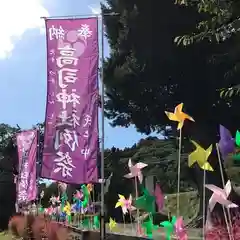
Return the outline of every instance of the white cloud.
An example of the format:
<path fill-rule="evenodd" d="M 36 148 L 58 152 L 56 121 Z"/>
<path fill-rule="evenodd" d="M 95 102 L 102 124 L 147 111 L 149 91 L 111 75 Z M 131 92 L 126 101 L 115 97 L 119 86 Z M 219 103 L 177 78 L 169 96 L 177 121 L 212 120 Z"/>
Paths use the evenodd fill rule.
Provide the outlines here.
<path fill-rule="evenodd" d="M 44 17 L 49 15 L 47 10 L 42 6 L 42 0 L 1 0 L 0 11 L 0 30 L 1 34 L 0 39 L 0 59 L 6 58 L 10 56 L 14 48 L 16 41 L 20 40 L 22 35 L 29 29 L 40 29 L 41 34 L 44 27 L 44 20 L 39 17 Z"/>

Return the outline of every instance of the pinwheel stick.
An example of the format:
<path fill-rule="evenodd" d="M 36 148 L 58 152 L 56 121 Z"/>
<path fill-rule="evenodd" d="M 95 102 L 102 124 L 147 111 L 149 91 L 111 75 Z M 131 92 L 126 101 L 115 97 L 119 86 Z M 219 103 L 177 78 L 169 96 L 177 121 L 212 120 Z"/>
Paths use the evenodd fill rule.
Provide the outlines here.
<path fill-rule="evenodd" d="M 205 187 L 206 183 L 206 171 L 204 168 L 203 181 L 203 226 L 202 231 L 203 239 L 205 239 L 205 217 L 206 209 L 205 205 L 206 195 L 206 191 Z"/>
<path fill-rule="evenodd" d="M 182 139 L 182 128 L 180 128 L 179 133 L 179 144 L 178 159 L 178 168 L 177 175 L 178 173 L 177 188 L 177 217 L 181 216 L 180 215 L 180 211 L 179 213 L 180 207 L 180 185 L 181 169 L 181 155 Z"/>
<path fill-rule="evenodd" d="M 229 222 L 228 222 L 225 209 L 223 205 L 222 208 L 223 206 L 223 211 L 226 224 L 228 233 L 229 235 L 230 240 L 234 238 L 232 236 L 233 230 L 231 218 L 230 211 L 228 207 L 227 210 Z M 222 162 L 221 160 L 219 148 L 218 143 L 216 143 L 216 147 L 218 159 L 220 170 L 221 177 L 223 186 L 224 189 L 225 184 L 223 172 Z"/>
<path fill-rule="evenodd" d="M 135 196 L 136 194 L 135 198 L 138 199 L 139 195 L 138 193 L 138 189 L 137 176 L 134 177 L 135 187 Z M 139 210 L 137 207 L 137 236 L 140 232 L 140 221 L 139 217 L 140 213 L 139 215 Z"/>

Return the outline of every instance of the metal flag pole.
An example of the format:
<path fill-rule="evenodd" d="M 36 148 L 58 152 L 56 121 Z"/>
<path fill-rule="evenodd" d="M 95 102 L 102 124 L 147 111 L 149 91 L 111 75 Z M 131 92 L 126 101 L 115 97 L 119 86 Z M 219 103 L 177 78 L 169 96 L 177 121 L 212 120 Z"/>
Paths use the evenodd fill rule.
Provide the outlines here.
<path fill-rule="evenodd" d="M 105 178 L 104 173 L 104 139 L 105 141 L 104 134 L 104 73 L 103 69 L 104 55 L 104 27 L 103 12 L 101 12 L 101 14 L 99 16 L 101 23 L 101 30 L 100 28 L 101 34 L 101 76 L 100 76 L 102 81 L 101 88 L 101 181 L 101 211 L 100 209 L 101 212 L 100 217 L 101 215 L 100 235 L 100 239 L 103 240 L 104 240 L 106 235 L 105 220 L 105 210 L 104 191 Z"/>

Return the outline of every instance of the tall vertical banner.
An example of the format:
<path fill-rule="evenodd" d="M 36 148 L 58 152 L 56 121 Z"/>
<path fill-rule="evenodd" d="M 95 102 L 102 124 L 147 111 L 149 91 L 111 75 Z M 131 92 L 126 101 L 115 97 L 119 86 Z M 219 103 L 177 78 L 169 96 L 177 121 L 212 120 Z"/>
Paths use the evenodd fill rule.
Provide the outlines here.
<path fill-rule="evenodd" d="M 47 98 L 45 128 L 44 145 L 41 177 L 68 183 L 74 183 L 78 184 L 94 182 L 98 181 L 97 161 L 98 151 L 98 61 L 99 57 L 98 42 L 98 25 L 97 18 L 88 18 L 84 19 L 46 19 L 47 50 Z"/>
<path fill-rule="evenodd" d="M 30 131 L 25 131 L 18 133 L 16 137 L 17 143 L 18 154 L 19 162 L 19 173 L 17 183 L 17 202 L 20 203 L 26 203 L 30 201 L 35 200 L 37 195 L 36 170 L 37 145 L 37 131 L 35 130 L 28 130 Z"/>

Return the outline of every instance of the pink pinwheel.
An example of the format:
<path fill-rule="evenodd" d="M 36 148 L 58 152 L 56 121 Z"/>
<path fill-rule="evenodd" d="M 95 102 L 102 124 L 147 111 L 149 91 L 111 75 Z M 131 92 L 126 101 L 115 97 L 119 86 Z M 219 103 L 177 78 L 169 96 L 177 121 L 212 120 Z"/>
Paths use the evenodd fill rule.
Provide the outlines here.
<path fill-rule="evenodd" d="M 52 206 L 51 206 L 46 209 L 45 210 L 45 214 L 49 215 L 50 217 L 54 212 L 54 210 Z"/>
<path fill-rule="evenodd" d="M 123 176 L 126 178 L 131 178 L 138 177 L 140 183 L 142 183 L 143 179 L 143 175 L 142 174 L 141 169 L 146 168 L 144 167 L 149 166 L 147 164 L 140 162 L 134 165 L 132 163 L 131 159 L 129 159 L 128 166 L 130 171 L 131 172 Z"/>
<path fill-rule="evenodd" d="M 61 202 L 60 199 L 59 195 L 58 197 L 52 196 L 50 199 L 51 204 L 54 205 L 55 205 Z"/>
<path fill-rule="evenodd" d="M 233 203 L 229 200 L 227 199 L 231 191 L 231 183 L 229 179 L 224 188 L 225 189 L 222 189 L 214 185 L 210 184 L 206 184 L 205 187 L 212 191 L 213 193 L 209 201 L 209 208 L 211 213 L 216 204 L 217 203 L 218 203 L 228 208 L 234 208 L 239 206 Z"/>
<path fill-rule="evenodd" d="M 184 226 L 183 219 L 182 217 L 178 217 L 175 224 L 175 232 L 178 240 L 186 240 L 188 239 L 187 234 L 187 232 Z"/>
<path fill-rule="evenodd" d="M 156 199 L 156 203 L 158 207 L 158 212 L 159 212 L 163 209 L 164 203 L 164 197 L 160 187 L 157 183 L 155 189 L 154 194 Z"/>
<path fill-rule="evenodd" d="M 82 199 L 83 195 L 83 193 L 81 191 L 77 190 L 76 189 L 76 193 L 74 195 L 75 198 L 78 199 Z"/>
<path fill-rule="evenodd" d="M 124 196 L 119 194 L 118 196 L 119 196 L 118 202 L 116 203 L 115 208 L 121 207 L 122 209 L 123 214 L 125 215 L 128 211 L 129 210 L 130 212 L 136 209 L 133 205 L 132 207 L 132 196 L 130 195 L 129 199 L 125 199 L 125 197 Z"/>

